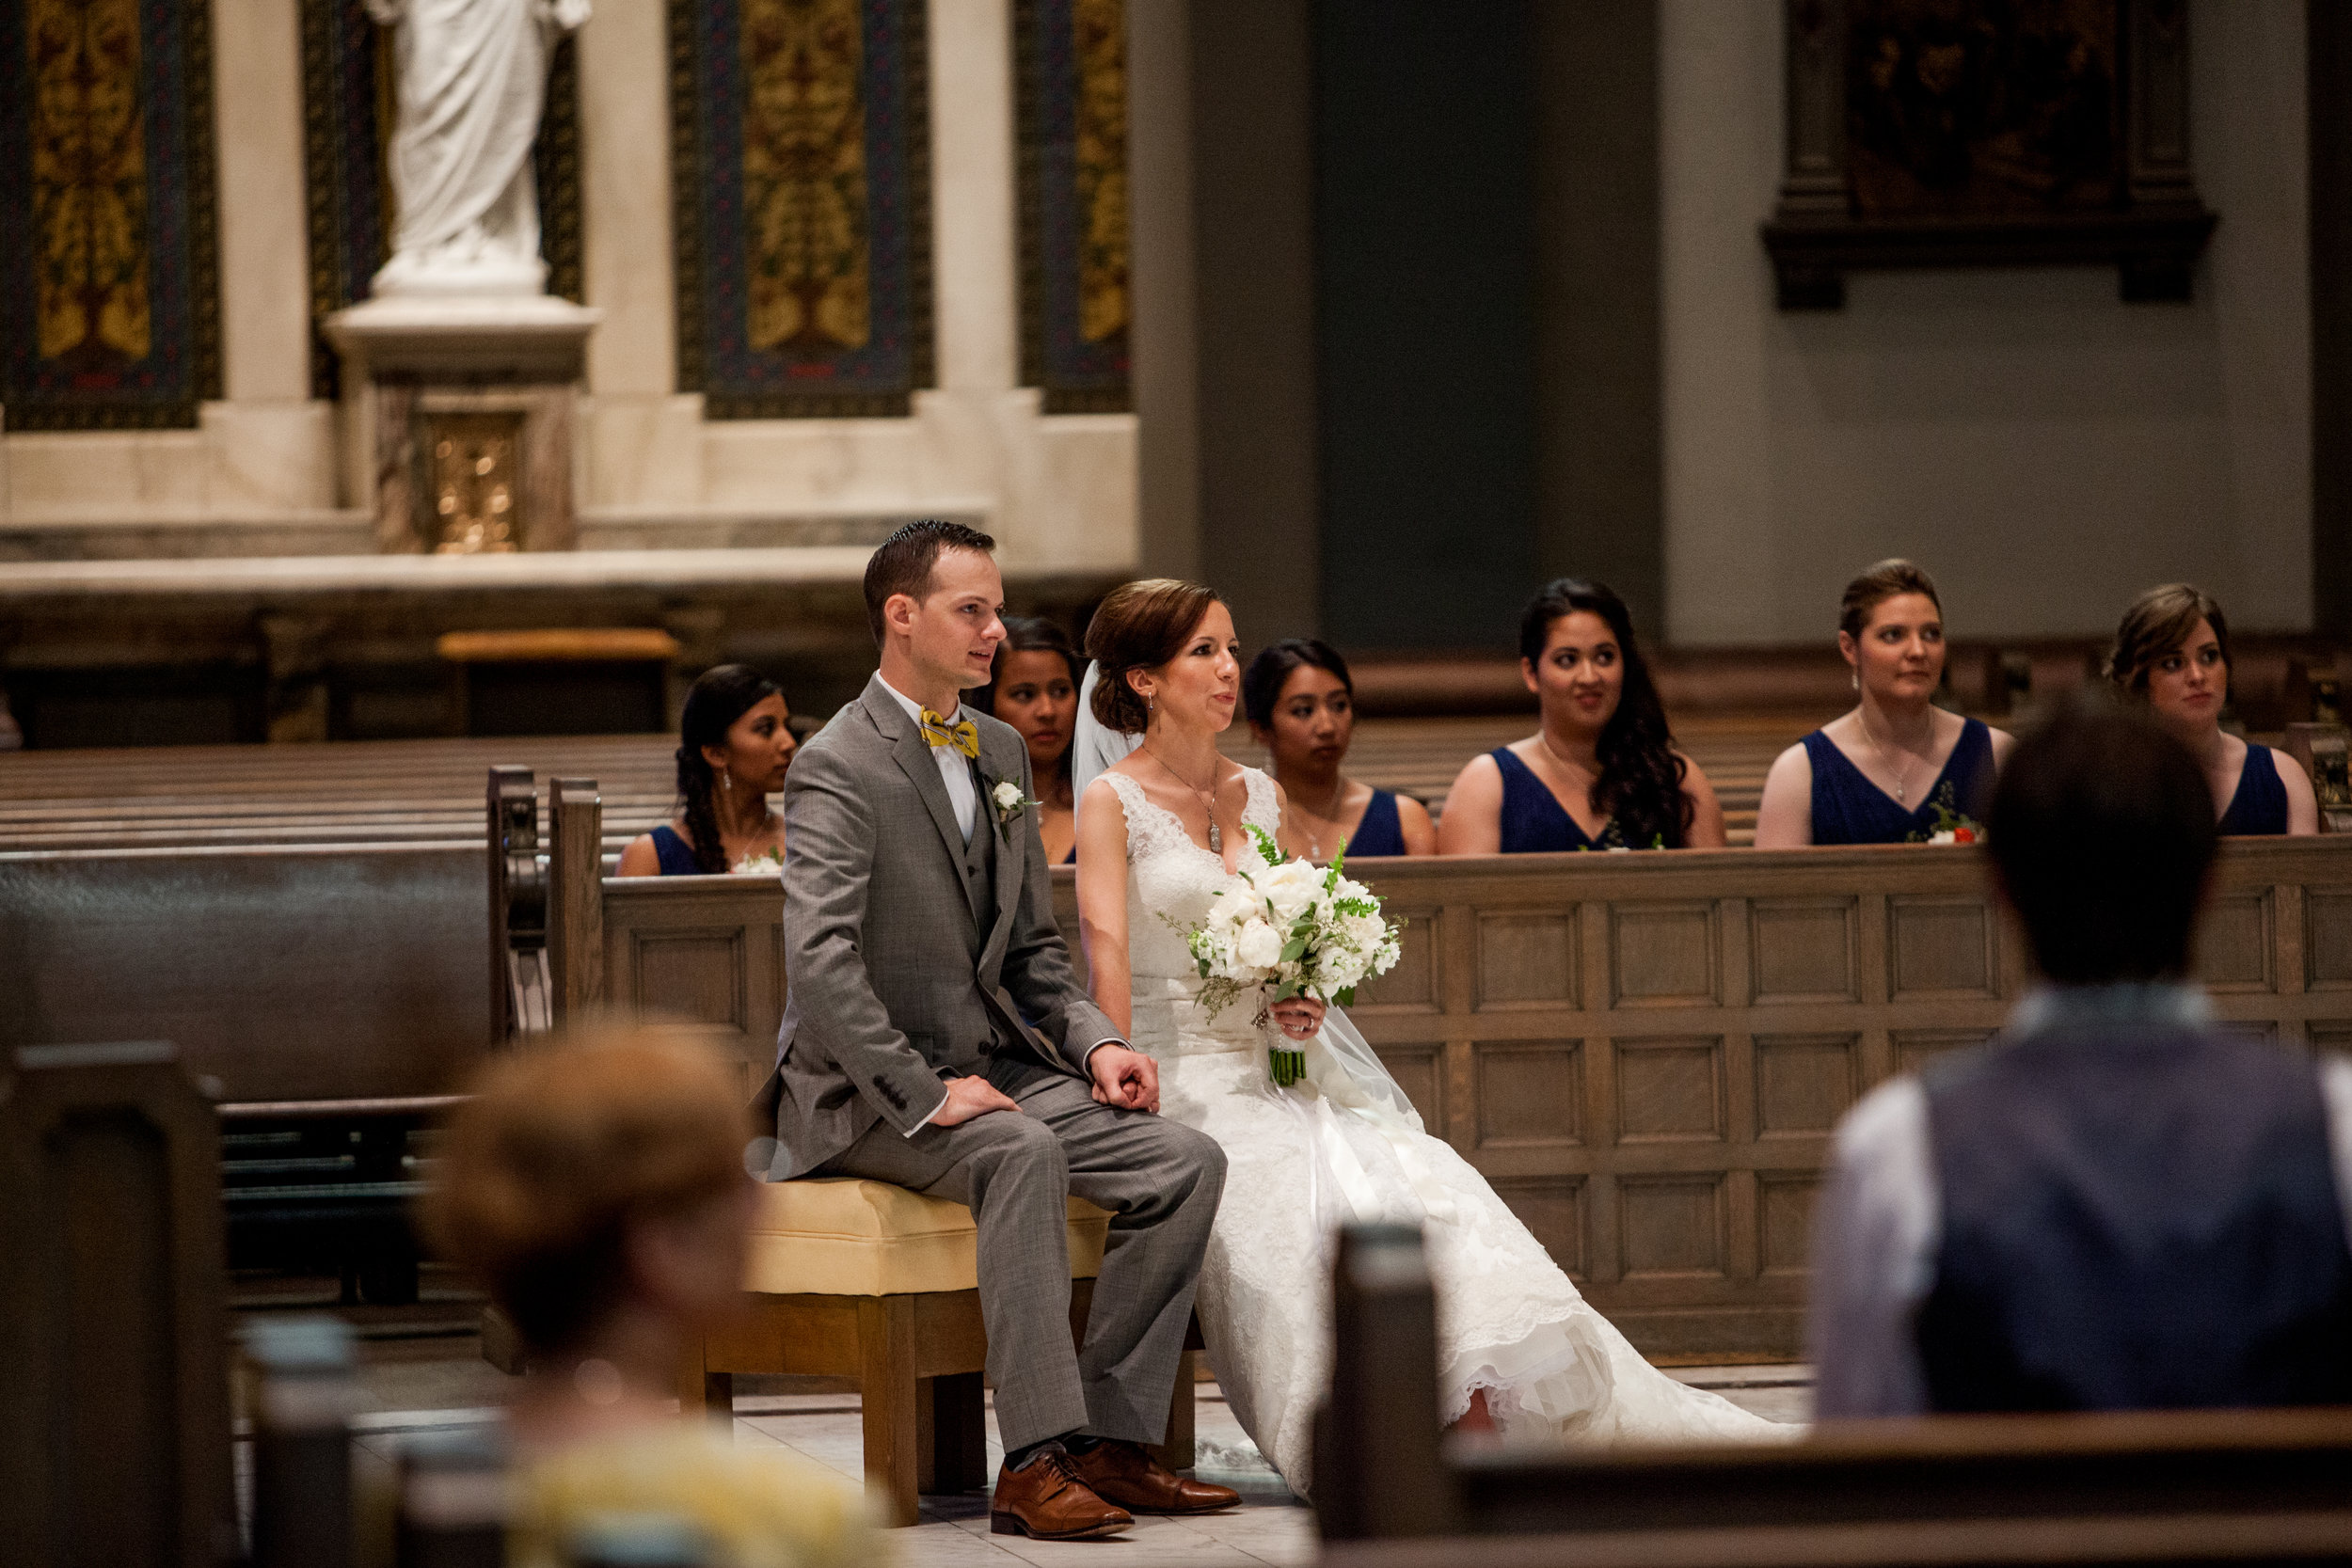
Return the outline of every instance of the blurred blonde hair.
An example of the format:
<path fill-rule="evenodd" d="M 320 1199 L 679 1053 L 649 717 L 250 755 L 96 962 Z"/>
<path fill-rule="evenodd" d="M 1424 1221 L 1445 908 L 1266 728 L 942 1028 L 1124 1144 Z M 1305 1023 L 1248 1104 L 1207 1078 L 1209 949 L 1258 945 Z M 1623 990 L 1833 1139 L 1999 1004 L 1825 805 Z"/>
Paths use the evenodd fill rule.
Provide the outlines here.
<path fill-rule="evenodd" d="M 691 1210 L 747 1181 L 744 1148 L 752 1132 L 740 1082 L 707 1046 L 680 1031 L 646 1026 L 601 1025 L 498 1058 L 478 1071 L 446 1129 L 433 1184 L 420 1205 L 423 1228 L 441 1254 L 474 1275 L 534 1350 L 561 1351 L 593 1328 L 617 1300 L 626 1283 L 625 1245 L 631 1223 Z"/>

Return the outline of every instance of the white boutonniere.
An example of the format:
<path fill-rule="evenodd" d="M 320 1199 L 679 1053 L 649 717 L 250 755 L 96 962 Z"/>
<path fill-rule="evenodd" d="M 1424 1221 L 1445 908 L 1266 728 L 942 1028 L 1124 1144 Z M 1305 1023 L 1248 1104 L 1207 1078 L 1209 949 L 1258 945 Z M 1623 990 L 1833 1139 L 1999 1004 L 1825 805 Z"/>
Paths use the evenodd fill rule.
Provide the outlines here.
<path fill-rule="evenodd" d="M 992 782 L 989 797 L 1000 832 L 1009 845 L 1011 840 L 1012 824 L 1029 808 L 1041 803 L 1027 797 L 1019 784 L 1015 781 L 1000 779 Z"/>

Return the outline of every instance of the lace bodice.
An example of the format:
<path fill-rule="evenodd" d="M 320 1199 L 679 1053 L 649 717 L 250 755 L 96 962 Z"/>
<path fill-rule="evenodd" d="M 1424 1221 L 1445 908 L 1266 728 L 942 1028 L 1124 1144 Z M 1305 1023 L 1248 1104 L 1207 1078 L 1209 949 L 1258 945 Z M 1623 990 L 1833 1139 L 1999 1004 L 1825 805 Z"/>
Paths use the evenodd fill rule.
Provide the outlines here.
<path fill-rule="evenodd" d="M 1185 942 L 1185 933 L 1202 921 L 1210 899 L 1229 878 L 1221 859 L 1192 840 L 1180 817 L 1151 800 L 1137 781 L 1116 771 L 1102 775 L 1116 789 L 1124 809 L 1128 834 L 1128 925 L 1130 973 L 1136 979 L 1197 979 L 1196 968 Z M 1259 769 L 1243 768 L 1247 795 L 1243 822 L 1271 833 L 1279 830 L 1279 813 L 1274 782 Z"/>

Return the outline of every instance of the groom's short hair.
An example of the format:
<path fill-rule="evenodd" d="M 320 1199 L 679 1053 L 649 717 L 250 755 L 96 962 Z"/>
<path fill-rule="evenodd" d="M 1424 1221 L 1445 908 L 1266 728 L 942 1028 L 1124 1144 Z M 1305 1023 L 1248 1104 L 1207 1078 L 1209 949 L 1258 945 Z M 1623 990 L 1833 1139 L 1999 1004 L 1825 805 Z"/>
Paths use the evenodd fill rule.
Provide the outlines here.
<path fill-rule="evenodd" d="M 936 561 L 944 549 L 961 548 L 991 555 L 996 546 L 993 536 L 961 523 L 939 519 L 919 519 L 900 527 L 873 552 L 864 572 L 864 594 L 871 631 L 879 648 L 884 643 L 884 606 L 891 597 L 902 593 L 919 601 L 928 595 Z"/>

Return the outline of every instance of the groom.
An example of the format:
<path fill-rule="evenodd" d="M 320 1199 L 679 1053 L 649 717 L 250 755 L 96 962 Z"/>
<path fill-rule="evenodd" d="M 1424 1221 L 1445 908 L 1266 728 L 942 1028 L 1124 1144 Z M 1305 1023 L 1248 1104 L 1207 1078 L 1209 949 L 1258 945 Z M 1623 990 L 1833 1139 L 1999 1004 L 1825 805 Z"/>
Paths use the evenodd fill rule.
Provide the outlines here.
<path fill-rule="evenodd" d="M 881 671 L 797 755 L 787 784 L 784 934 L 789 993 L 768 1087 L 781 1149 L 770 1177 L 867 1177 L 968 1204 L 977 1221 L 979 1295 L 1005 1459 L 992 1504 L 992 1529 L 1054 1540 L 1106 1535 L 1132 1526 L 1131 1513 L 1185 1513 L 1232 1506 L 1239 1495 L 1169 1473 L 1142 1449 L 1164 1436 L 1175 1371 L 1226 1164 L 1211 1138 L 1159 1117 L 1155 1063 L 1129 1048 L 1078 984 L 1055 920 L 1024 740 L 1007 724 L 960 710 L 960 692 L 986 682 L 1000 641 L 1002 586 L 990 536 L 955 523 L 921 520 L 898 530 L 868 561 L 864 590 Z M 1082 1350 L 1069 1331 L 1065 1196 L 1072 1193 L 1114 1212 Z"/>

